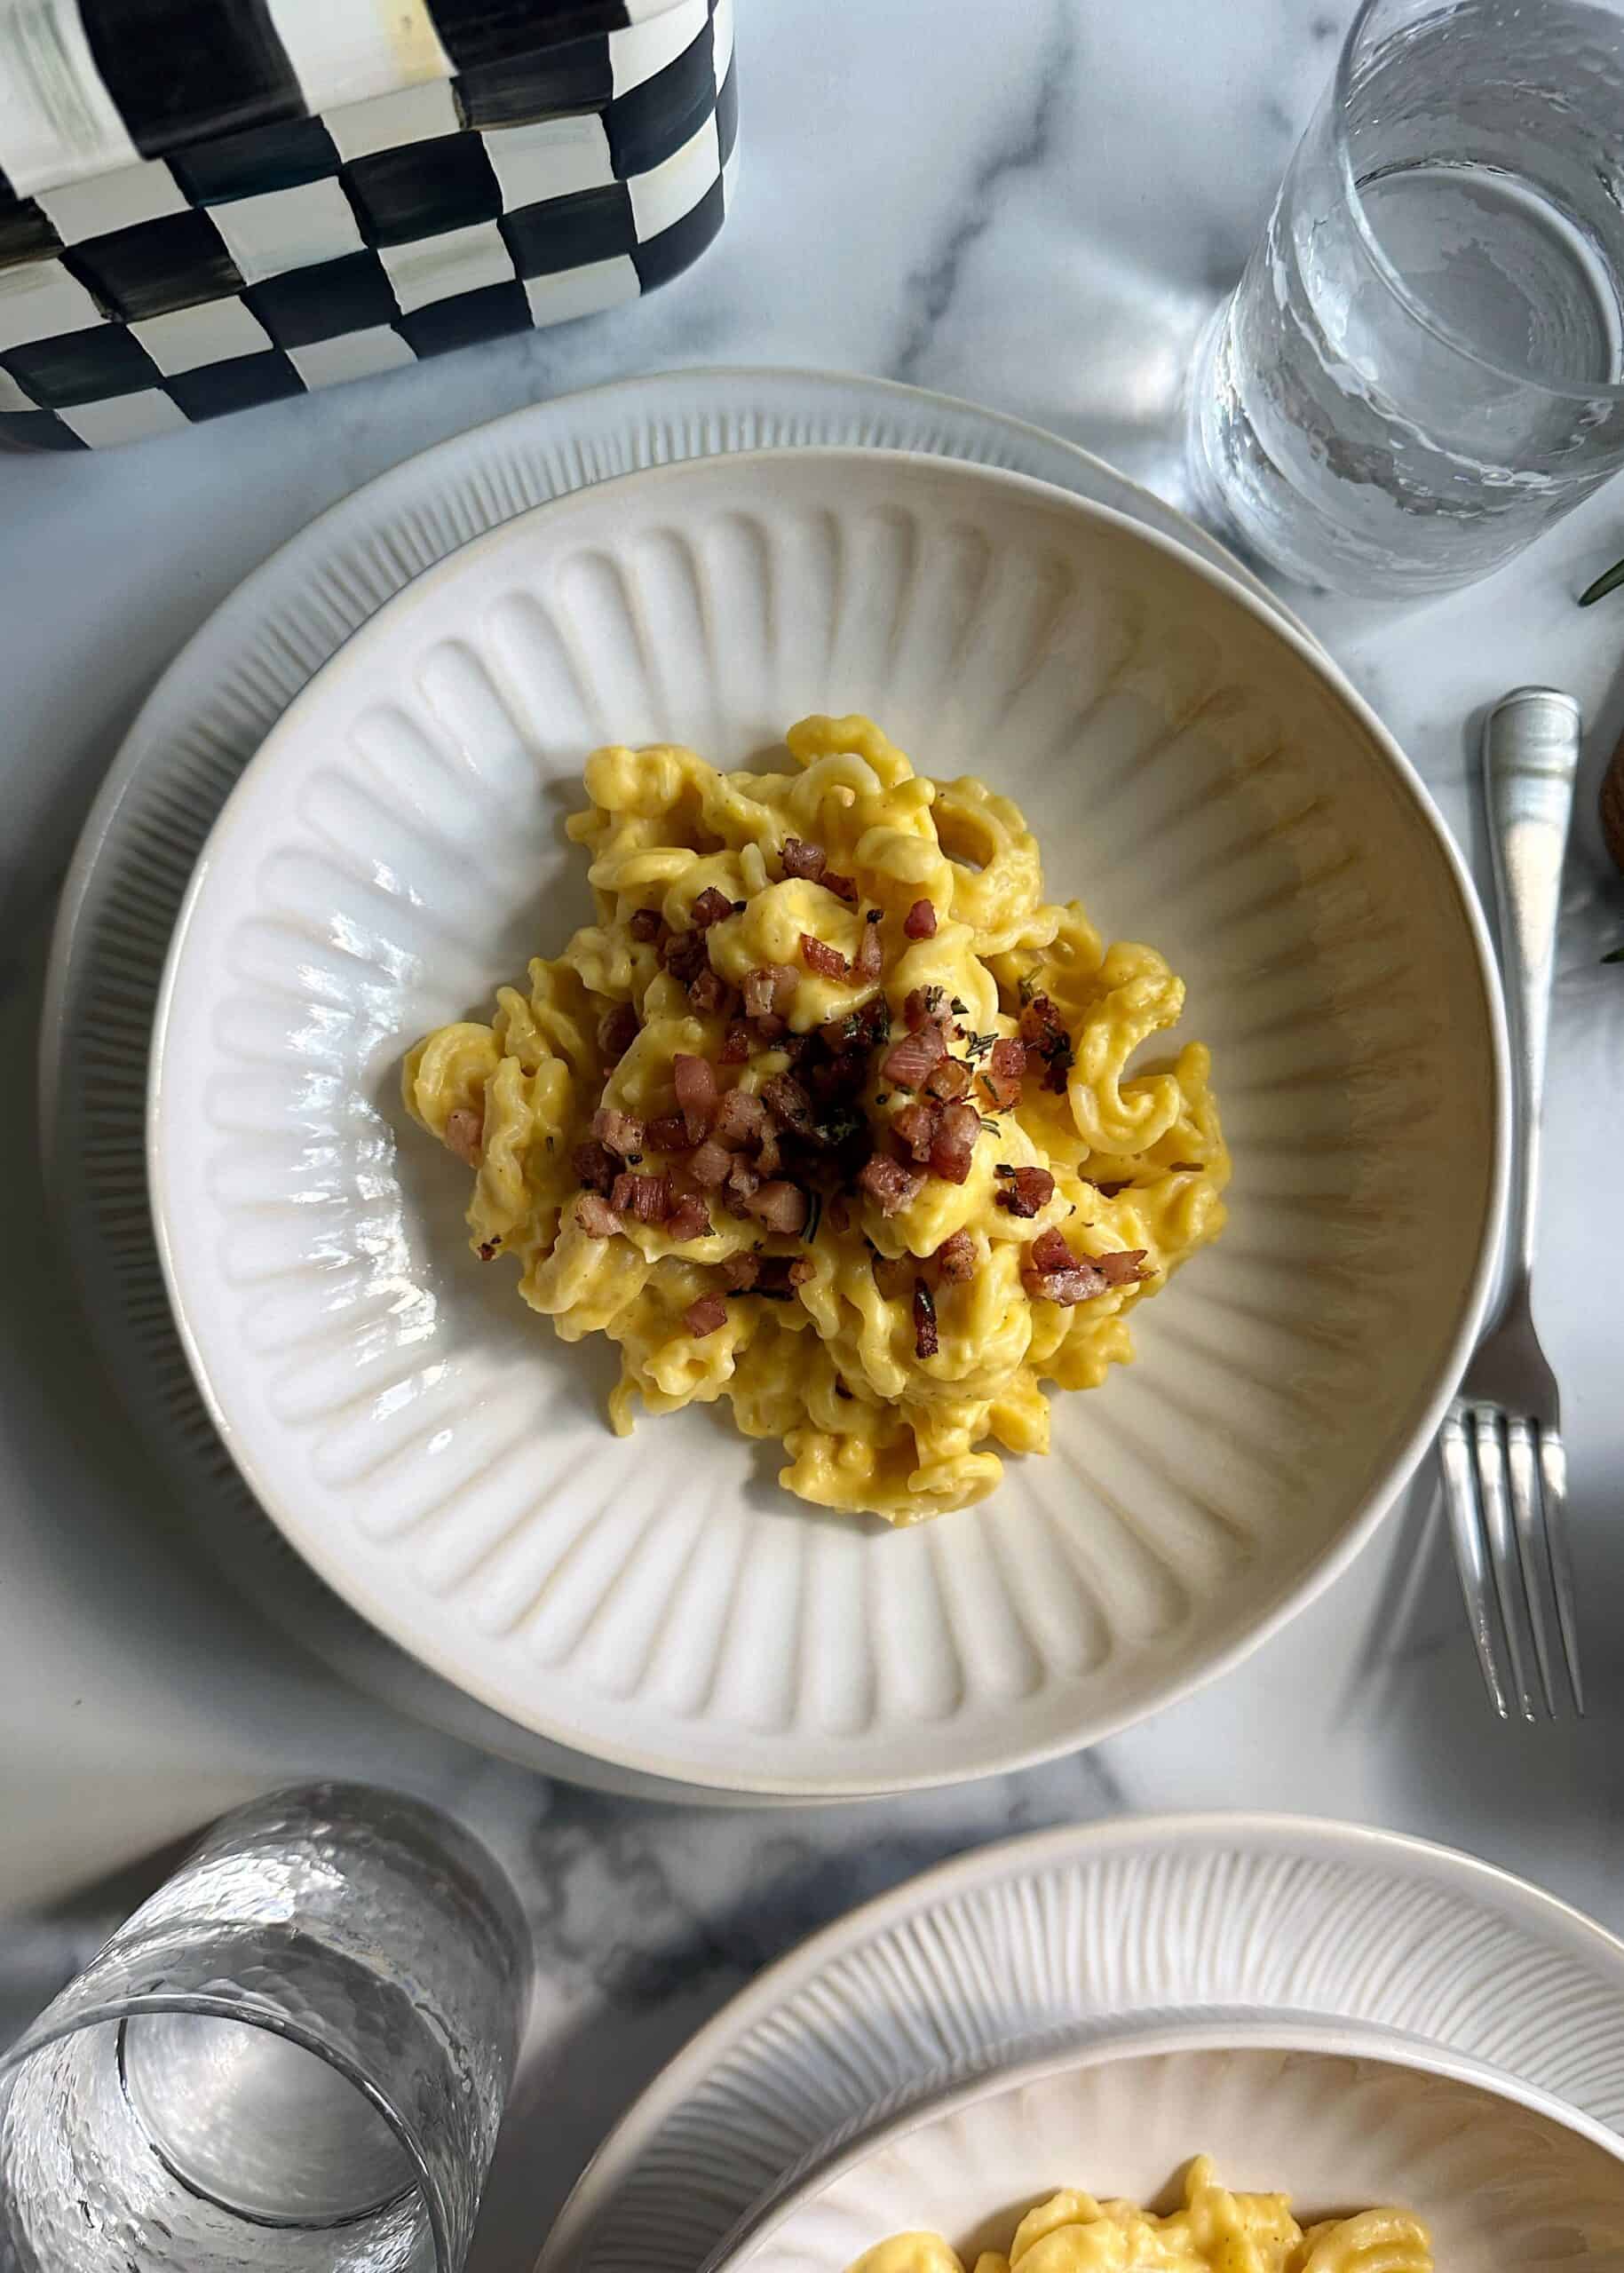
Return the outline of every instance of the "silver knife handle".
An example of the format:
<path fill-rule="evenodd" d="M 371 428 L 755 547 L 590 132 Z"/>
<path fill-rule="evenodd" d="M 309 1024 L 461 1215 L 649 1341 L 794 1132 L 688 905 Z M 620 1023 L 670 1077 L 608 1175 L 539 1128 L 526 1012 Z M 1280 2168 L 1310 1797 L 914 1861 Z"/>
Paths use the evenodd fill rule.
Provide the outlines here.
<path fill-rule="evenodd" d="M 1561 881 L 1580 753 L 1581 713 L 1575 699 L 1555 689 L 1534 686 L 1515 689 L 1493 708 L 1485 728 L 1484 775 L 1510 1039 L 1517 1148 L 1507 1238 L 1510 1291 L 1527 1282 L 1533 1261 L 1543 1089 Z"/>

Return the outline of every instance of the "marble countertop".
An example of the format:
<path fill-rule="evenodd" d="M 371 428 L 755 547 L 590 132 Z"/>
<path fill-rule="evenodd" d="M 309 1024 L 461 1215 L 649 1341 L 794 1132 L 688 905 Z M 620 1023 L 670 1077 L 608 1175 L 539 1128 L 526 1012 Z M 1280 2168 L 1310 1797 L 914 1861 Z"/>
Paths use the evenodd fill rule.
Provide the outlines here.
<path fill-rule="evenodd" d="M 0 2031 L 43 1999 L 140 1886 L 140 1857 L 269 1783 L 318 1770 L 391 1779 L 456 1803 L 511 1862 L 535 1921 L 543 1985 L 472 2273 L 526 2273 L 551 2214 L 608 2124 L 702 2016 L 809 1929 L 946 1854 L 1016 1831 L 1130 1810 L 1264 1807 L 1351 1817 L 1456 1843 L 1529 1875 L 1624 1931 L 1618 1848 L 1624 1678 L 1613 1638 L 1624 1589 L 1624 1450 L 1616 1132 L 1624 1106 L 1624 973 L 1597 964 L 1624 928 L 1624 888 L 1599 846 L 1593 784 L 1624 720 L 1624 599 L 1580 614 L 1575 592 L 1624 547 L 1624 491 L 1604 492 L 1503 574 L 1462 595 L 1404 609 L 1292 597 L 1413 756 L 1483 871 L 1468 768 L 1482 706 L 1522 680 L 1568 685 L 1586 704 L 1591 747 L 1565 907 L 1556 1006 L 1539 1313 L 1563 1382 L 1592 1711 L 1585 1725 L 1500 1730 L 1487 1715 L 1439 1526 L 1415 1496 L 1322 1601 L 1227 1680 L 1096 1752 L 1018 1777 L 868 1810 L 684 1814 L 551 1786 L 415 1727 L 297 1659 L 188 1558 L 165 1525 L 164 1491 L 90 1357 L 42 1215 L 31 1073 L 52 904 L 84 812 L 132 712 L 170 655 L 249 569 L 321 507 L 413 450 L 522 402 L 623 374 L 689 363 L 785 363 L 874 372 L 978 399 L 1055 429 L 1176 496 L 1173 401 L 1199 321 L 1237 273 L 1348 15 L 1348 0 L 1161 0 L 1153 11 L 1088 9 L 1081 0 L 878 0 L 833 13 L 812 0 L 747 0 L 739 33 L 744 183 L 721 241 L 694 272 L 630 309 L 106 456 L 0 463 L 0 685 L 4 690 L 0 1037 L 15 1097 L 0 1134 Z"/>

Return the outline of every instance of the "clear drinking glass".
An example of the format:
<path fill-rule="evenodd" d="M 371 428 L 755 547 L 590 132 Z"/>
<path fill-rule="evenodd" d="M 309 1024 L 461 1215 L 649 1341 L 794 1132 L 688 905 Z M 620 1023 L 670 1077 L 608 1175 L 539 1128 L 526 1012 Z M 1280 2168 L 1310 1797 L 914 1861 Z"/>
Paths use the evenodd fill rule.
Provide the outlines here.
<path fill-rule="evenodd" d="M 515 2060 L 530 1978 L 529 1943 L 512 1889 L 482 1848 L 445 1818 L 412 1800 L 358 1786 L 319 1786 L 277 1794 L 225 1818 L 0 2061 L 0 2262 L 7 2240 L 24 2273 L 459 2273 L 463 2265 Z"/>
<path fill-rule="evenodd" d="M 1191 380 L 1186 455 L 1199 509 L 1241 547 L 1306 582 L 1376 596 L 1453 588 L 1495 568 L 1614 473 L 1624 451 L 1624 0 L 1365 0 L 1348 35 L 1335 76 L 1292 161 L 1263 242 L 1204 334 Z"/>

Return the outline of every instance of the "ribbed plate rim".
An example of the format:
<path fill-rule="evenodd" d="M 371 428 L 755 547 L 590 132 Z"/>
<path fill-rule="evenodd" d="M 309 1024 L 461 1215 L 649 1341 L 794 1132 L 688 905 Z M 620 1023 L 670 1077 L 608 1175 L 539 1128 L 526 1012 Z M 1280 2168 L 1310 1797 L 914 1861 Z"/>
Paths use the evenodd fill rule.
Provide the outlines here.
<path fill-rule="evenodd" d="M 161 675 L 133 718 L 83 823 L 59 900 L 47 969 L 38 1065 L 41 1146 L 51 1207 L 96 1346 L 175 1495 L 178 1515 L 234 1587 L 341 1675 L 420 1720 L 548 1772 L 666 1800 L 704 1795 L 687 1786 L 614 1772 L 607 1763 L 547 1745 L 438 1679 L 324 1588 L 252 1501 L 233 1469 L 230 1503 L 188 1430 L 206 1431 L 212 1452 L 221 1452 L 187 1374 L 190 1413 L 173 1406 L 157 1371 L 180 1350 L 136 1314 L 163 1303 L 155 1253 L 142 1278 L 129 1281 L 112 1268 L 91 1210 L 62 1182 L 67 1124 L 83 1121 L 86 1103 L 66 1057 L 67 1037 L 84 1028 L 83 1007 L 105 978 L 128 983 L 128 966 L 108 940 L 107 909 L 140 858 L 134 830 L 144 798 L 175 788 L 213 797 L 190 741 L 214 717 L 213 737 L 237 741 L 243 721 L 218 722 L 222 700 L 245 708 L 265 639 L 279 639 L 286 660 L 306 630 L 310 594 L 334 619 L 321 633 L 339 644 L 349 634 L 331 598 L 332 580 L 360 553 L 387 580 L 399 530 L 437 519 L 496 527 L 510 517 L 499 491 L 503 479 L 562 496 L 593 482 L 592 454 L 619 450 L 637 463 L 656 463 L 683 427 L 704 430 L 699 456 L 730 454 L 729 431 L 742 423 L 775 422 L 786 447 L 842 425 L 903 425 L 920 453 L 998 464 L 1018 452 L 1072 474 L 1081 495 L 1099 489 L 1204 551 L 1303 630 L 1283 602 L 1196 525 L 1079 445 L 1039 426 L 939 392 L 854 373 L 767 366 L 702 368 L 614 379 L 516 409 L 450 436 L 383 471 L 291 535 L 213 608 Z M 144 1114 L 115 1165 L 144 1172 Z M 844 434 L 844 447 L 874 447 Z"/>
<path fill-rule="evenodd" d="M 1103 505 L 1026 476 L 958 461 L 929 460 L 937 471 L 978 487 L 1041 500 L 1151 548 L 1224 595 L 1291 649 L 1354 715 L 1438 850 L 1473 951 L 1490 1041 L 1494 1105 L 1488 1192 L 1470 1292 L 1426 1403 L 1381 1482 L 1364 1496 L 1341 1534 L 1248 1631 L 1195 1669 L 1166 1677 L 1153 1690 L 1154 1702 L 1098 1712 L 1057 1738 L 1020 1745 L 987 1763 L 897 1774 L 816 1775 L 740 1770 L 697 1771 L 682 1758 L 595 1733 L 590 1750 L 616 1768 L 721 1793 L 796 1800 L 853 1800 L 951 1786 L 979 1774 L 1014 1772 L 1106 1739 L 1224 1676 L 1318 1597 L 1368 1541 L 1430 1445 L 1481 1325 L 1497 1260 L 1506 1204 L 1509 1106 L 1507 1046 L 1494 960 L 1480 905 L 1460 851 L 1415 769 L 1374 712 L 1320 648 L 1235 580 L 1168 537 Z M 694 460 L 637 471 L 531 509 L 427 568 L 355 631 L 286 708 L 221 807 L 183 899 L 157 997 L 148 1079 L 147 1175 L 171 1311 L 205 1406 L 260 1505 L 329 1587 L 360 1610 L 350 1579 L 273 1477 L 256 1477 L 209 1374 L 203 1337 L 186 1307 L 159 1172 L 169 1023 L 189 932 L 219 851 L 246 806 L 246 797 L 337 673 L 363 668 L 370 648 L 387 635 L 386 615 L 408 598 L 416 606 L 475 556 L 519 541 L 534 526 L 554 535 L 572 513 L 609 495 L 680 484 L 711 462 Z M 528 1702 L 522 1714 L 463 1670 L 452 1671 L 450 1654 L 406 1638 L 374 1607 L 360 1613 L 478 1703 L 557 1744 L 580 1745 L 581 1732 Z M 767 468 L 781 459 L 917 464 L 919 453 L 823 449 L 730 453 L 729 465 Z"/>

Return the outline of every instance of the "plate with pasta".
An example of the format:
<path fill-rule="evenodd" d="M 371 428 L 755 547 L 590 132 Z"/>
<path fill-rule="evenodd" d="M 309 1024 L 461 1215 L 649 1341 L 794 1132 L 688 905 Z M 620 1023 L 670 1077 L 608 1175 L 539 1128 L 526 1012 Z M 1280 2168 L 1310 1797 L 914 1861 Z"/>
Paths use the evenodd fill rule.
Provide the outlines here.
<path fill-rule="evenodd" d="M 220 816 L 178 925 L 157 1021 L 148 1138 L 160 1246 L 187 1351 L 227 1443 L 265 1509 L 332 1586 L 437 1670 L 522 1725 L 653 1777 L 764 1796 L 878 1790 L 987 1772 L 1094 1739 L 1233 1659 L 1351 1554 L 1426 1442 L 1480 1309 L 1504 1166 L 1501 1040 L 1481 925 L 1457 859 L 1404 760 L 1321 655 L 1224 576 L 1096 506 L 985 469 L 833 450 L 702 461 L 605 484 L 518 519 L 408 586 L 317 677 L 274 731 Z"/>
<path fill-rule="evenodd" d="M 1615 2135 L 1544 2095 L 1470 2060 L 1365 2031 L 1261 2022 L 1229 2036 L 1216 2024 L 1142 2029 L 938 2093 L 924 2108 L 878 2126 L 792 2178 L 713 2255 L 702 2273 L 1618 2273 L 1624 2265 L 1624 2151 Z"/>

